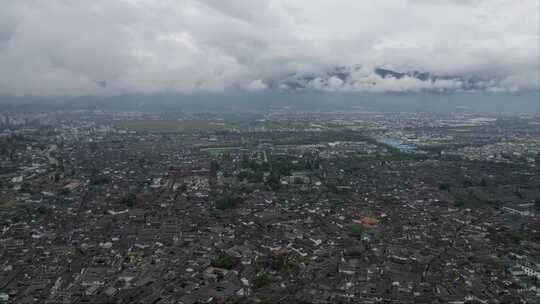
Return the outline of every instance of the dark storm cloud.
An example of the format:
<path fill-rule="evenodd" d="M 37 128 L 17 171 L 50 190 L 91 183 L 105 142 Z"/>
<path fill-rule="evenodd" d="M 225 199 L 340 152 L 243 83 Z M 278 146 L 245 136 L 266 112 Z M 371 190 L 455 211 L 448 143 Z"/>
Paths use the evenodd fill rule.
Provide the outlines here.
<path fill-rule="evenodd" d="M 316 74 L 336 66 L 362 66 L 349 77 L 350 83 L 338 78 L 310 81 L 309 86 L 314 89 L 366 91 L 402 91 L 430 89 L 459 89 L 462 84 L 455 80 L 423 81 L 409 77 L 399 79 L 383 78 L 373 72 L 374 68 L 381 67 L 403 71 L 424 71 L 440 75 L 455 75 L 498 80 L 486 84 L 486 90 L 511 90 L 537 88 L 539 81 L 539 2 L 535 0 L 476 0 L 472 1 L 414 0 L 345 1 L 299 0 L 280 1 L 254 0 L 213 1 L 209 0 L 126 0 L 122 1 L 100 0 L 87 1 L 59 0 L 5 0 L 0 11 L 0 94 L 65 95 L 173 91 L 183 92 L 236 90 L 259 91 L 268 89 L 270 84 L 294 74 Z"/>

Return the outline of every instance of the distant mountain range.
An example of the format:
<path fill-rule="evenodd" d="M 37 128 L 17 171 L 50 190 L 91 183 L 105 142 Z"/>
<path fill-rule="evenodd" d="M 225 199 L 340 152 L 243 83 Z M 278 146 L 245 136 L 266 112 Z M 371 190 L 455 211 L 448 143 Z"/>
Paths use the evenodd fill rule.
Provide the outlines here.
<path fill-rule="evenodd" d="M 0 113 L 17 111 L 22 112 L 35 112 L 55 110 L 72 110 L 85 109 L 122 111 L 127 110 L 167 112 L 234 112 L 267 111 L 274 108 L 287 107 L 303 111 L 330 111 L 358 109 L 358 108 L 381 111 L 450 112 L 466 108 L 470 111 L 489 112 L 515 112 L 538 113 L 538 103 L 540 91 L 536 89 L 514 90 L 504 86 L 502 79 L 467 76 L 441 75 L 413 70 L 403 72 L 385 67 L 367 68 L 362 66 L 342 67 L 331 68 L 314 73 L 299 73 L 259 79 L 257 85 L 265 89 L 250 91 L 240 87 L 223 92 L 191 92 L 187 93 L 173 92 L 112 94 L 106 95 L 56 96 L 24 96 L 0 95 Z"/>
<path fill-rule="evenodd" d="M 283 91 L 296 91 L 317 90 L 324 91 L 363 92 L 453 92 L 482 91 L 487 90 L 492 91 L 505 90 L 501 85 L 501 80 L 494 78 L 482 78 L 474 76 L 468 77 L 459 76 L 437 75 L 427 72 L 414 71 L 400 72 L 381 67 L 370 69 L 359 66 L 347 67 L 342 66 L 329 69 L 319 74 L 306 74 L 296 73 L 282 79 L 271 79 L 266 81 L 271 88 Z"/>

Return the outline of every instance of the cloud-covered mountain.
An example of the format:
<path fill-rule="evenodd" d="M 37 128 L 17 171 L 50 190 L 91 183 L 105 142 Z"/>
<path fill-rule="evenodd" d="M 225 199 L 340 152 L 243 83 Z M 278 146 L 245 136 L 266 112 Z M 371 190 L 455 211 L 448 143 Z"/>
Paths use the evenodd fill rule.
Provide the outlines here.
<path fill-rule="evenodd" d="M 280 79 L 271 79 L 267 80 L 269 88 L 293 92 L 314 90 L 319 91 L 358 92 L 424 92 L 441 93 L 487 91 L 495 92 L 500 91 L 515 91 L 517 88 L 504 83 L 502 79 L 472 76 L 438 75 L 427 72 L 411 71 L 401 72 L 386 68 L 365 68 L 361 66 L 345 67 L 341 66 L 329 69 L 318 74 L 314 73 L 308 74 L 296 73 Z"/>

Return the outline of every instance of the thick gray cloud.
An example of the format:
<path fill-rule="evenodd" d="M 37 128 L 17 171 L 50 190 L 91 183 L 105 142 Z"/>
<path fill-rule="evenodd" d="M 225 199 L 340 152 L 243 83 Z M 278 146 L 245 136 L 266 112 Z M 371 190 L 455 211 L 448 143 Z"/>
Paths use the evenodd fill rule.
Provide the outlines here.
<path fill-rule="evenodd" d="M 539 87 L 540 2 L 536 0 L 447 0 L 386 0 L 368 1 L 346 0 L 235 0 L 226 1 L 204 0 L 24 0 L 4 0 L 0 12 L 0 94 L 70 95 L 173 91 L 185 92 L 234 90 L 261 91 L 293 74 L 316 74 L 337 66 L 362 66 L 350 77 L 356 81 L 349 83 L 337 78 L 309 80 L 309 88 L 325 90 L 387 91 L 416 91 L 426 89 L 459 89 L 461 85 L 457 80 L 422 81 L 408 76 L 398 79 L 380 77 L 372 72 L 374 68 L 381 67 L 402 71 L 421 71 L 443 76 L 448 75 L 487 79 L 485 87 L 490 90 L 515 90 Z"/>

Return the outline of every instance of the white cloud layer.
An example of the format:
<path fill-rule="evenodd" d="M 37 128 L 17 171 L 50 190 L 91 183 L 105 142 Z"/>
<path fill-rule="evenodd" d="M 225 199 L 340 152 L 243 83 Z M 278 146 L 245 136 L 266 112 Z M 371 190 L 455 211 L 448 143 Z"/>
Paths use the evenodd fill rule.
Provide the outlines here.
<path fill-rule="evenodd" d="M 447 0 L 385 0 L 369 1 L 347 0 L 179 0 L 4 0 L 0 12 L 0 94 L 69 95 L 173 91 L 184 92 L 238 90 L 258 91 L 268 89 L 269 83 L 296 73 L 316 73 L 335 66 L 351 66 L 359 64 L 371 71 L 377 66 L 404 71 L 425 71 L 433 74 L 500 79 L 486 90 L 539 88 L 540 1 L 536 0 Z M 453 80 L 422 81 L 407 76 L 400 79 L 386 78 L 364 71 L 360 74 L 352 75 L 353 83 L 334 77 L 327 80 L 324 87 L 316 78 L 309 83 L 311 88 L 367 91 L 415 91 L 429 89 L 459 89 L 461 84 Z"/>

